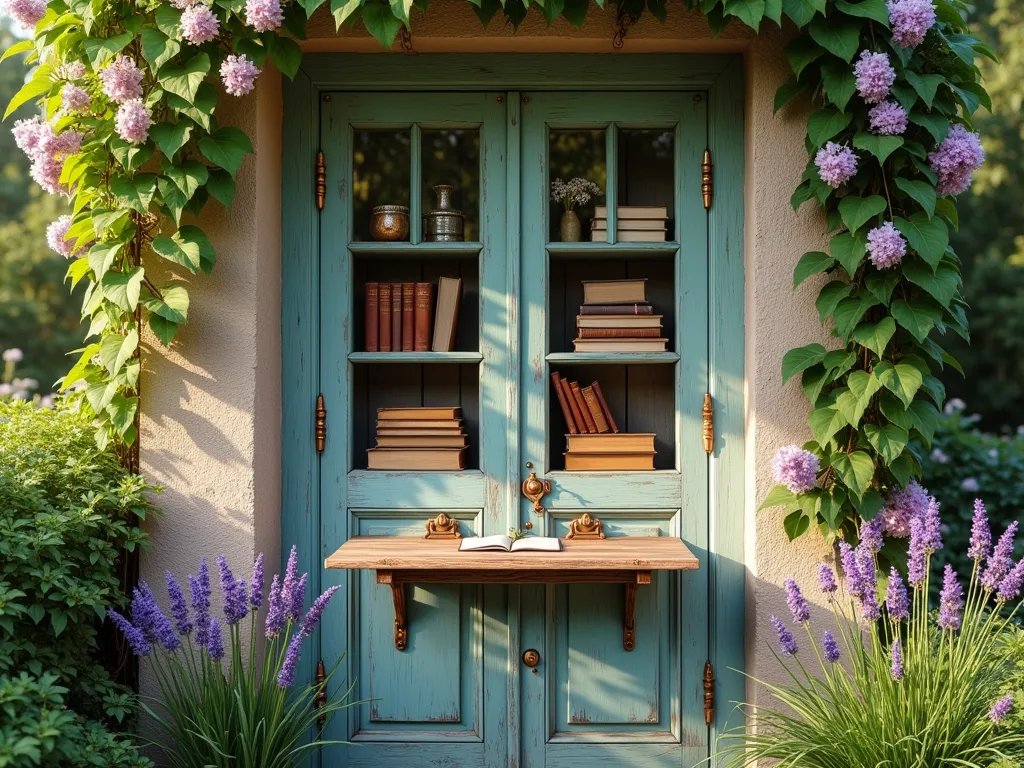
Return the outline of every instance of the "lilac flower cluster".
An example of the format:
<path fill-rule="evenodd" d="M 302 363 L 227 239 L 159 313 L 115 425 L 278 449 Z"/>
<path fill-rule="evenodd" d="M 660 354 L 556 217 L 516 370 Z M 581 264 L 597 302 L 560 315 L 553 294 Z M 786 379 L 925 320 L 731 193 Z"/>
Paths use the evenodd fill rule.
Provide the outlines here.
<path fill-rule="evenodd" d="M 891 537 L 902 538 L 909 536 L 911 521 L 916 517 L 923 516 L 928 506 L 928 492 L 915 480 L 911 480 L 904 489 L 894 491 L 890 493 L 880 514 L 885 522 L 885 533 Z"/>
<path fill-rule="evenodd" d="M 147 140 L 151 123 L 150 114 L 141 99 L 131 99 L 121 104 L 117 111 L 115 118 L 115 129 L 119 136 L 125 141 L 132 144 L 142 144 Z"/>
<path fill-rule="evenodd" d="M 141 99 L 143 92 L 141 84 L 144 74 L 133 60 L 120 54 L 105 68 L 99 72 L 99 76 L 104 94 L 113 101 L 121 103 L 136 99 Z"/>
<path fill-rule="evenodd" d="M 860 532 L 860 543 L 867 549 L 873 553 L 877 553 L 883 548 L 883 534 L 884 520 L 880 515 L 876 515 L 872 520 L 862 525 Z"/>
<path fill-rule="evenodd" d="M 855 83 L 858 92 L 865 102 L 869 104 L 877 104 L 885 99 L 896 79 L 896 73 L 891 64 L 887 55 L 883 53 L 875 53 L 864 50 L 854 67 Z"/>
<path fill-rule="evenodd" d="M 908 114 L 904 107 L 894 100 L 883 100 L 869 111 L 870 129 L 879 135 L 901 135 L 906 131 L 908 124 Z"/>
<path fill-rule="evenodd" d="M 874 228 L 869 231 L 867 236 L 869 257 L 873 265 L 879 269 L 887 269 L 900 263 L 906 254 L 907 242 L 901 233 L 897 230 L 892 222 L 887 221 L 880 227 Z"/>
<path fill-rule="evenodd" d="M 888 4 L 889 18 L 894 42 L 901 47 L 913 48 L 923 42 L 926 34 L 936 22 L 936 11 L 932 0 L 889 0 Z"/>
<path fill-rule="evenodd" d="M 220 73 L 226 92 L 234 96 L 243 96 L 251 92 L 255 85 L 255 81 L 261 71 L 245 54 L 230 54 L 225 59 L 220 68 Z"/>
<path fill-rule="evenodd" d="M 810 490 L 815 487 L 817 473 L 820 465 L 820 459 L 814 454 L 795 445 L 782 447 L 777 453 L 772 464 L 773 474 L 776 482 L 785 486 L 794 493 L 802 493 Z"/>
<path fill-rule="evenodd" d="M 67 239 L 67 234 L 72 224 L 72 216 L 65 214 L 46 227 L 46 239 L 49 247 L 62 256 L 68 259 L 78 258 L 86 252 L 87 247 L 75 248 L 75 239 Z"/>
<path fill-rule="evenodd" d="M 837 188 L 854 176 L 858 168 L 857 157 L 852 149 L 833 142 L 827 142 L 825 146 L 818 150 L 814 160 L 821 180 L 833 188 Z"/>
<path fill-rule="evenodd" d="M 969 131 L 961 123 L 952 126 L 947 136 L 938 149 L 928 155 L 929 166 L 939 177 L 937 192 L 941 195 L 957 195 L 967 190 L 973 179 L 973 174 L 982 164 L 985 158 L 985 153 L 982 147 L 979 134 Z"/>
<path fill-rule="evenodd" d="M 81 151 L 83 135 L 73 130 L 66 130 L 58 135 L 49 123 L 38 117 L 17 121 L 12 131 L 17 146 L 24 152 L 31 162 L 30 174 L 43 190 L 50 194 L 68 191 L 60 185 L 60 177 L 66 158 Z"/>
<path fill-rule="evenodd" d="M 220 32 L 220 25 L 216 16 L 208 6 L 199 1 L 186 7 L 181 15 L 180 24 L 183 38 L 190 43 L 198 45 L 214 40 Z"/>
<path fill-rule="evenodd" d="M 272 31 L 279 28 L 283 20 L 283 13 L 280 0 L 246 0 L 245 9 L 245 15 L 248 25 L 260 32 Z"/>
<path fill-rule="evenodd" d="M 20 25 L 27 28 L 34 28 L 38 22 L 45 14 L 47 6 L 47 0 L 7 0 L 4 4 L 4 10 Z"/>
<path fill-rule="evenodd" d="M 91 99 L 87 91 L 80 87 L 71 83 L 67 83 L 62 90 L 61 94 L 63 110 L 70 112 L 87 111 L 91 105 Z"/>

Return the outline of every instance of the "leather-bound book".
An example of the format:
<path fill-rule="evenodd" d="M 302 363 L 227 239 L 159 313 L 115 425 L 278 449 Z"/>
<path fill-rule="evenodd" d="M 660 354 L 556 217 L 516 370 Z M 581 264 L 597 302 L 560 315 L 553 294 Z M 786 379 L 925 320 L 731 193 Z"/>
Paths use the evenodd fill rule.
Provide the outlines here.
<path fill-rule="evenodd" d="M 596 381 L 592 383 L 591 388 L 604 415 L 606 421 L 612 433 L 618 433 L 619 429 L 616 424 L 612 415 L 610 409 L 601 389 L 599 383 Z"/>
<path fill-rule="evenodd" d="M 588 339 L 631 338 L 660 338 L 662 333 L 662 328 L 658 327 L 644 328 L 588 328 L 584 327 L 578 329 L 579 338 Z"/>
<path fill-rule="evenodd" d="M 462 283 L 461 278 L 440 277 L 438 282 L 437 301 L 434 324 L 432 351 L 439 352 L 451 352 L 454 348 Z"/>
<path fill-rule="evenodd" d="M 378 320 L 379 284 L 375 282 L 366 282 L 365 287 L 365 311 L 364 315 L 365 333 L 365 340 L 364 349 L 368 352 L 377 352 L 379 348 L 378 336 L 379 332 Z"/>
<path fill-rule="evenodd" d="M 575 426 L 579 433 L 587 433 L 588 431 L 568 381 L 561 377 L 559 383 L 571 412 Z"/>
<path fill-rule="evenodd" d="M 626 315 L 632 314 L 637 315 L 649 315 L 653 313 L 653 309 L 651 305 L 647 303 L 634 303 L 632 304 L 587 304 L 581 305 L 579 314 L 584 315 L 603 315 L 605 314 Z"/>
<path fill-rule="evenodd" d="M 551 373 L 551 377 L 556 395 L 567 426 L 568 433 L 573 435 L 578 433 L 573 417 L 564 393 L 561 386 L 561 380 L 559 372 L 556 371 Z"/>
<path fill-rule="evenodd" d="M 595 425 L 597 433 L 604 433 L 609 432 L 610 428 L 605 418 L 602 410 L 593 391 L 592 387 L 583 387 L 581 392 Z"/>
<path fill-rule="evenodd" d="M 418 352 L 429 351 L 432 331 L 432 283 L 415 283 L 414 298 L 414 341 L 413 350 Z"/>
<path fill-rule="evenodd" d="M 394 283 L 392 286 L 392 309 L 391 332 L 391 351 L 398 352 L 402 350 L 402 316 L 403 294 L 403 287 L 401 283 Z"/>
<path fill-rule="evenodd" d="M 391 345 L 392 333 L 391 327 L 392 313 L 392 287 L 390 283 L 381 283 L 379 286 L 379 300 L 378 304 L 379 308 L 378 314 L 379 322 L 379 351 L 384 352 L 390 352 L 392 349 Z"/>
<path fill-rule="evenodd" d="M 415 283 L 402 283 L 402 316 L 401 349 L 404 353 L 414 351 L 415 313 L 414 309 L 415 305 L 414 299 L 415 287 Z"/>
<path fill-rule="evenodd" d="M 570 382 L 570 388 L 582 416 L 583 422 L 586 427 L 588 433 L 597 433 L 596 426 L 584 399 L 580 388 L 576 382 Z"/>

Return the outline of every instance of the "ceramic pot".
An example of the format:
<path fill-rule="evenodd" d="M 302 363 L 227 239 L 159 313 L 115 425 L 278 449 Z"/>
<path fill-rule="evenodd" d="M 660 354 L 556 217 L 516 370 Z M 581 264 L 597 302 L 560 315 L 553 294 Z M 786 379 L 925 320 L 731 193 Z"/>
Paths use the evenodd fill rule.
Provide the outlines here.
<path fill-rule="evenodd" d="M 579 218 L 574 210 L 565 210 L 562 215 L 560 225 L 560 234 L 562 242 L 579 242 L 581 239 L 581 223 Z"/>
<path fill-rule="evenodd" d="M 409 210 L 406 206 L 388 205 L 381 205 L 373 208 L 371 222 L 371 236 L 378 241 L 403 241 L 409 239 Z"/>

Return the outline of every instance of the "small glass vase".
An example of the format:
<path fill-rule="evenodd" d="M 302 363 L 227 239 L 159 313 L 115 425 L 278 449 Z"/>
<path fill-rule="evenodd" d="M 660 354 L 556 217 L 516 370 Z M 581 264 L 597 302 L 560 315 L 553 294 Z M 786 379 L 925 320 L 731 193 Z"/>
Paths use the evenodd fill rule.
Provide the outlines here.
<path fill-rule="evenodd" d="M 560 236 L 562 242 L 580 242 L 582 233 L 581 222 L 578 216 L 574 210 L 565 210 L 562 215 L 560 223 Z"/>

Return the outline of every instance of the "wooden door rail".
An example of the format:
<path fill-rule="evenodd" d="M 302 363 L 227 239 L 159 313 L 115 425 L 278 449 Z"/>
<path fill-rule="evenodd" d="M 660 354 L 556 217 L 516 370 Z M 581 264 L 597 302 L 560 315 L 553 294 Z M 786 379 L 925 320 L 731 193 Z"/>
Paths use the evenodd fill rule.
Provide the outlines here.
<path fill-rule="evenodd" d="M 623 631 L 623 648 L 631 652 L 636 646 L 635 607 L 637 586 L 651 583 L 652 570 L 696 570 L 700 563 L 680 539 L 668 537 L 616 537 L 604 539 L 563 539 L 561 552 L 458 552 L 459 540 L 412 537 L 353 537 L 325 560 L 325 567 L 335 569 L 372 569 L 376 571 L 376 582 L 391 586 L 395 613 L 395 645 L 398 650 L 407 649 L 409 628 L 404 585 L 410 583 L 492 583 L 515 584 L 568 583 L 620 583 L 625 585 L 625 605 Z"/>

